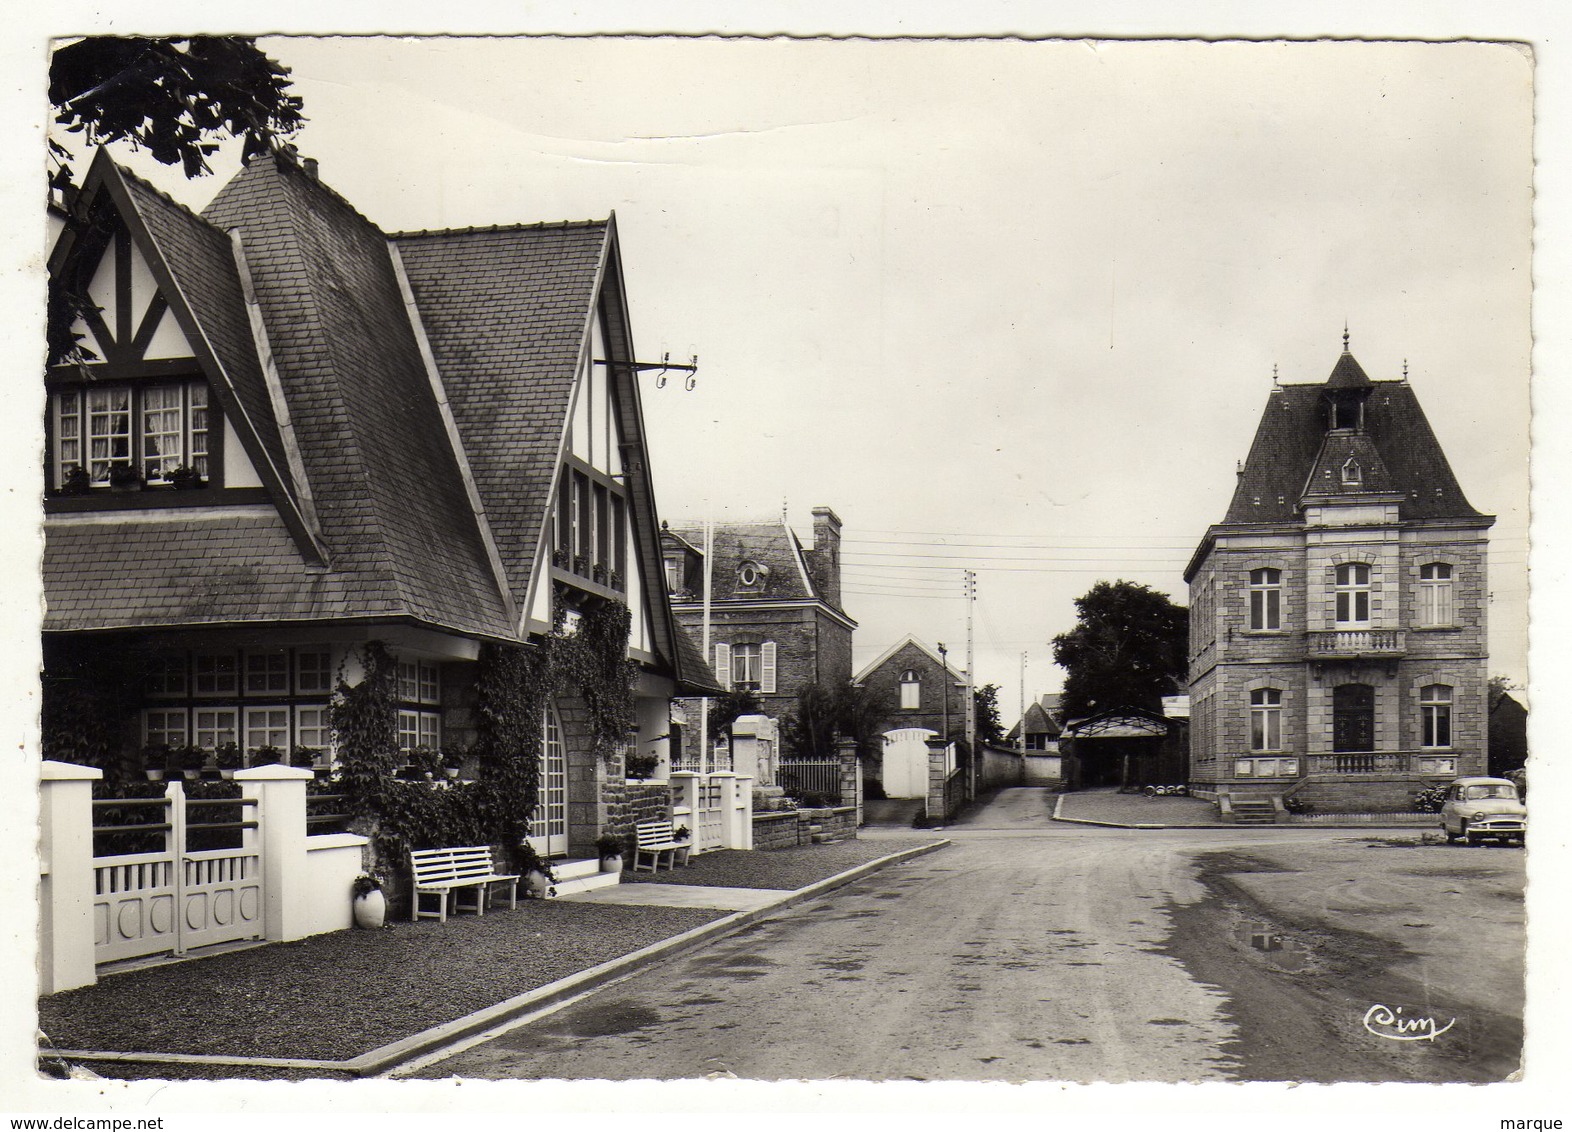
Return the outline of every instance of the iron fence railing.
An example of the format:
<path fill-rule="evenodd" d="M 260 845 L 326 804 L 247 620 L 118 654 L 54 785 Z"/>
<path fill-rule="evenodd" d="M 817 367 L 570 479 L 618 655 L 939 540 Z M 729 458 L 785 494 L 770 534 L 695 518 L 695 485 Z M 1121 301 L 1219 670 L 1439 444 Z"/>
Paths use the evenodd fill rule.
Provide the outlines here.
<path fill-rule="evenodd" d="M 798 799 L 821 799 L 834 803 L 841 802 L 840 763 L 836 760 L 808 759 L 783 759 L 777 766 L 776 775 L 777 783 L 791 796 Z"/>

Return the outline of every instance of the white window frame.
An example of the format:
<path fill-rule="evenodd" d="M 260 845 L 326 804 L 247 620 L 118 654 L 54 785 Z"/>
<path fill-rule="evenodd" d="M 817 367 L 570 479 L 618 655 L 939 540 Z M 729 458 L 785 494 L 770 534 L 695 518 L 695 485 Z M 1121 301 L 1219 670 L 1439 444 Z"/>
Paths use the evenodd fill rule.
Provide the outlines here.
<path fill-rule="evenodd" d="M 332 650 L 324 649 L 298 649 L 295 658 L 295 676 L 294 687 L 297 694 L 307 695 L 332 692 L 333 688 Z M 320 674 L 320 681 L 308 679 L 308 675 Z M 315 662 L 315 658 L 320 658 L 320 666 Z"/>
<path fill-rule="evenodd" d="M 239 696 L 241 667 L 236 654 L 232 652 L 198 652 L 193 656 L 192 677 L 192 696 L 200 697 Z M 204 675 L 210 680 L 211 686 L 203 689 Z M 204 674 L 204 665 L 210 669 Z"/>
<path fill-rule="evenodd" d="M 762 649 L 759 643 L 744 642 L 731 645 L 732 680 L 730 686 L 750 685 L 757 687 L 761 684 L 762 664 Z"/>
<path fill-rule="evenodd" d="M 275 697 L 288 694 L 290 689 L 290 658 L 287 651 L 260 650 L 247 652 L 245 659 L 245 695 Z"/>
<path fill-rule="evenodd" d="M 1420 690 L 1421 726 L 1421 750 L 1449 750 L 1453 748 L 1453 708 L 1455 700 L 1454 686 L 1437 683 L 1423 686 Z M 1437 741 L 1444 738 L 1445 742 Z"/>
<path fill-rule="evenodd" d="M 435 704 L 440 701 L 440 682 L 438 666 L 433 662 L 419 659 L 401 660 L 397 664 L 398 698 L 406 703 Z"/>
<path fill-rule="evenodd" d="M 901 674 L 900 683 L 900 710 L 920 710 L 921 704 L 921 676 L 914 670 L 907 670 Z"/>
<path fill-rule="evenodd" d="M 1252 690 L 1250 696 L 1250 748 L 1252 752 L 1270 752 L 1282 750 L 1282 690 L 1277 688 L 1267 687 Z"/>
<path fill-rule="evenodd" d="M 714 671 L 717 679 L 725 690 L 733 689 L 732 673 L 731 649 L 729 643 L 715 643 L 714 648 Z"/>
<path fill-rule="evenodd" d="M 296 704 L 294 710 L 294 746 L 321 749 L 324 763 L 332 763 L 332 735 L 328 704 Z"/>
<path fill-rule="evenodd" d="M 1251 631 L 1272 631 L 1281 629 L 1282 573 L 1278 568 L 1264 567 L 1250 571 L 1249 600 L 1249 623 Z"/>
<path fill-rule="evenodd" d="M 145 693 L 151 697 L 184 697 L 187 693 L 189 674 L 186 654 L 182 653 L 166 654 L 154 657 L 145 678 L 144 685 Z"/>
<path fill-rule="evenodd" d="M 109 467 L 118 464 L 135 465 L 134 436 L 134 406 L 131 386 L 89 386 L 86 392 L 84 415 L 84 428 L 86 464 L 93 484 L 109 484 Z M 124 407 L 117 407 L 111 397 L 124 396 Z M 98 452 L 101 443 L 104 451 Z M 116 427 L 122 421 L 124 427 Z"/>
<path fill-rule="evenodd" d="M 1426 627 L 1449 627 L 1455 624 L 1453 581 L 1454 573 L 1452 565 L 1444 562 L 1431 562 L 1420 566 L 1419 625 Z"/>
<path fill-rule="evenodd" d="M 1338 565 L 1334 573 L 1334 622 L 1339 627 L 1357 628 L 1368 627 L 1371 623 L 1372 590 L 1370 566 L 1365 563 L 1351 562 Z"/>
<path fill-rule="evenodd" d="M 250 766 L 250 755 L 263 746 L 273 746 L 287 754 L 291 749 L 292 725 L 292 713 L 288 704 L 274 704 L 265 705 L 248 705 L 243 708 L 242 748 L 246 765 Z M 261 742 L 256 741 L 259 731 L 264 737 Z"/>
<path fill-rule="evenodd" d="M 241 737 L 239 710 L 234 707 L 203 707 L 192 709 L 192 743 L 212 752 L 220 744 L 230 742 L 239 744 Z"/>
<path fill-rule="evenodd" d="M 435 751 L 441 744 L 441 732 L 440 713 L 411 709 L 398 709 L 398 734 L 399 750 L 406 754 L 419 747 L 425 747 Z"/>
<path fill-rule="evenodd" d="M 108 487 L 110 465 L 125 464 L 134 467 L 152 484 L 168 483 L 168 472 L 185 465 L 207 478 L 211 432 L 210 397 L 206 382 L 199 378 L 160 382 L 111 383 L 57 389 L 49 395 L 54 431 L 50 465 L 54 486 L 63 488 L 67 472 L 74 466 L 87 469 L 92 487 Z"/>
<path fill-rule="evenodd" d="M 143 725 L 144 743 L 148 745 L 164 744 L 173 747 L 187 746 L 189 733 L 189 719 L 187 708 L 150 708 L 143 711 Z"/>

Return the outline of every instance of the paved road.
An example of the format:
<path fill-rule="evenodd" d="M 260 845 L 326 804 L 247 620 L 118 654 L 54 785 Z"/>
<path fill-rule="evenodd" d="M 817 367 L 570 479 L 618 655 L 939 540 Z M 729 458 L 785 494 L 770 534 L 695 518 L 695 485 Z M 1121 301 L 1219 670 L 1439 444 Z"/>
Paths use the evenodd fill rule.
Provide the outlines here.
<path fill-rule="evenodd" d="M 756 925 L 699 953 L 666 963 L 419 1071 L 429 1077 L 620 1079 L 701 1077 L 1113 1081 L 1230 1080 L 1236 1067 L 1220 1049 L 1233 1034 L 1218 991 L 1199 983 L 1157 948 L 1168 927 L 1164 904 L 1199 900 L 1186 849 L 1330 837 L 1325 831 L 1154 831 L 1143 833 L 1052 824 L 1042 790 L 1009 790 L 973 821 L 946 831 L 954 846 L 879 873 Z"/>

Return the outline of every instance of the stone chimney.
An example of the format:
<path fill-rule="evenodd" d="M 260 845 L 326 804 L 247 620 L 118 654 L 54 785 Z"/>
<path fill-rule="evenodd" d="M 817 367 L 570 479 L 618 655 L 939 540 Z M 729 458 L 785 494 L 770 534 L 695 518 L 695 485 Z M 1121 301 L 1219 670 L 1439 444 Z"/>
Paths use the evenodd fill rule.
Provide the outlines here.
<path fill-rule="evenodd" d="M 812 574 L 820 597 L 837 609 L 842 608 L 840 549 L 842 522 L 829 507 L 817 507 L 812 510 L 814 542 L 812 557 Z"/>

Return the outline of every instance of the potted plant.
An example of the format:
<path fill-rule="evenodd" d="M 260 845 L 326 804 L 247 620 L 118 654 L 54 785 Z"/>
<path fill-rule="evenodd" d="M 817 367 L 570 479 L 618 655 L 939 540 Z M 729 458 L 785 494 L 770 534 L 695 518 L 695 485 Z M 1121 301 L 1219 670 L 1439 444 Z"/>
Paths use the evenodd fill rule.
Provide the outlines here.
<path fill-rule="evenodd" d="M 127 492 L 140 490 L 143 485 L 143 478 L 139 470 L 129 463 L 115 463 L 110 466 L 108 476 L 110 487 L 113 492 Z"/>
<path fill-rule="evenodd" d="M 646 755 L 628 754 L 625 758 L 625 778 L 630 779 L 646 779 L 651 778 L 659 764 L 659 758 L 655 755 Z"/>
<path fill-rule="evenodd" d="M 198 779 L 207 762 L 207 752 L 204 748 L 197 746 L 188 746 L 171 750 L 171 759 L 178 759 L 182 772 L 187 780 L 193 781 Z"/>
<path fill-rule="evenodd" d="M 599 865 L 601 872 L 621 874 L 623 866 L 624 839 L 610 834 L 603 834 L 595 839 L 595 845 L 600 861 Z"/>
<path fill-rule="evenodd" d="M 214 751 L 214 761 L 222 778 L 233 778 L 234 773 L 242 767 L 242 758 L 240 749 L 237 743 L 232 741 L 217 744 Z"/>
<path fill-rule="evenodd" d="M 269 744 L 264 744 L 251 752 L 249 763 L 251 767 L 267 765 L 289 765 L 288 755 L 279 747 Z"/>
<path fill-rule="evenodd" d="M 79 465 L 72 465 L 63 478 L 59 494 L 70 496 L 87 495 L 91 489 L 91 476 L 87 469 Z"/>
<path fill-rule="evenodd" d="M 184 465 L 180 465 L 171 470 L 166 477 L 173 487 L 177 490 L 193 490 L 205 486 L 205 481 L 196 469 Z"/>
<path fill-rule="evenodd" d="M 608 571 L 606 565 L 602 563 L 597 563 L 593 566 L 592 575 L 593 581 L 598 584 L 605 585 L 608 579 Z"/>
<path fill-rule="evenodd" d="M 463 750 L 448 748 L 441 751 L 441 759 L 444 771 L 448 779 L 456 780 L 460 777 L 466 758 L 466 754 Z"/>
<path fill-rule="evenodd" d="M 142 752 L 146 777 L 151 782 L 157 782 L 162 781 L 169 763 L 171 749 L 168 744 L 150 744 L 143 747 Z"/>
<path fill-rule="evenodd" d="M 378 878 L 370 874 L 363 874 L 355 878 L 352 885 L 352 907 L 353 921 L 356 927 L 370 929 L 383 927 L 386 919 L 386 898 Z"/>
<path fill-rule="evenodd" d="M 522 877 L 526 897 L 543 898 L 555 895 L 554 885 L 556 878 L 550 864 L 527 842 L 521 845 L 519 852 L 519 870 Z"/>

